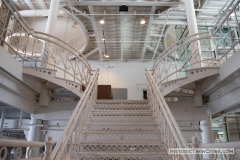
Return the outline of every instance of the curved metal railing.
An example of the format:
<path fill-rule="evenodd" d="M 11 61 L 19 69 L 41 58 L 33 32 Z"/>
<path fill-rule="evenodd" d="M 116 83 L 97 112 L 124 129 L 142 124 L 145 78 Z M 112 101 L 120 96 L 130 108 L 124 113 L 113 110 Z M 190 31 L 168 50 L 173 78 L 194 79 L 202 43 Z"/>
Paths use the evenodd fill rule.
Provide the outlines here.
<path fill-rule="evenodd" d="M 84 86 L 88 84 L 92 73 L 91 67 L 84 55 L 60 39 L 48 34 L 32 30 L 25 21 L 19 14 L 13 4 L 9 1 L 3 0 L 1 8 L 0 21 L 0 44 L 11 54 L 20 62 L 25 66 L 29 66 L 38 67 L 49 69 L 54 69 L 58 71 L 56 76 L 62 78 L 77 82 Z M 75 60 L 72 60 L 72 57 L 75 57 Z"/>
<path fill-rule="evenodd" d="M 182 39 L 177 42 L 173 44 L 160 54 L 156 60 L 153 66 L 152 70 L 152 74 L 159 88 L 162 83 L 181 78 L 185 77 L 185 70 L 204 67 L 213 67 L 221 65 L 223 63 L 236 52 L 236 50 L 240 48 L 240 43 L 239 32 L 240 34 L 239 18 L 236 13 L 239 8 L 238 3 L 239 5 L 240 0 L 234 0 L 229 3 L 230 4 L 225 6 L 225 10 L 220 18 L 218 18 L 217 23 L 211 31 L 195 34 Z"/>

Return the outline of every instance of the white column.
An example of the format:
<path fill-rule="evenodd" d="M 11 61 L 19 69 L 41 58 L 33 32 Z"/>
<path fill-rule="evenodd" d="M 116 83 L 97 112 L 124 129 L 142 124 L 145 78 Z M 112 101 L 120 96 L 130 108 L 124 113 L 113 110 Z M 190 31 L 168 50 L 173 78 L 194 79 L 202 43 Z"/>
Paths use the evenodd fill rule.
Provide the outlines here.
<path fill-rule="evenodd" d="M 29 127 L 28 138 L 27 136 L 27 141 L 39 141 L 40 139 L 40 128 L 42 127 L 38 126 L 34 126 L 37 125 L 41 125 L 42 121 L 41 123 L 41 120 L 35 119 L 35 115 L 33 114 L 31 114 L 31 123 L 29 124 L 33 125 Z M 39 149 L 38 147 L 34 148 L 36 147 L 33 147 L 33 157 L 38 157 L 39 155 Z"/>
<path fill-rule="evenodd" d="M 189 35 L 192 35 L 198 33 L 198 30 L 196 17 L 195 12 L 193 0 L 185 0 L 185 2 L 186 12 L 188 25 Z"/>
<path fill-rule="evenodd" d="M 6 110 L 4 109 L 2 109 L 2 114 L 0 124 L 0 137 L 2 137 L 2 132 L 4 125 L 5 116 Z"/>
<path fill-rule="evenodd" d="M 58 8 L 60 1 L 61 0 L 51 0 L 51 2 L 49 12 L 47 23 L 45 31 L 45 33 L 49 34 L 54 35 L 54 31 L 56 26 L 56 24 L 58 13 Z"/>
<path fill-rule="evenodd" d="M 213 143 L 212 128 L 211 122 L 210 119 L 206 119 L 208 120 L 204 120 L 200 121 L 200 128 L 202 132 L 201 134 L 202 138 L 202 143 Z M 204 153 L 203 158 L 207 160 L 211 160 L 212 158 L 213 157 L 209 154 L 205 154 Z"/>
<path fill-rule="evenodd" d="M 193 0 L 185 0 L 185 4 L 187 19 L 189 33 L 189 37 L 190 36 L 194 34 L 197 34 L 198 32 L 197 22 L 196 17 L 195 11 L 194 4 Z M 191 55 L 193 56 L 190 62 L 193 63 L 194 63 L 194 57 L 198 56 L 197 55 L 193 55 L 198 48 L 198 52 L 200 55 L 199 60 L 202 60 L 201 56 L 201 52 L 200 41 L 198 41 L 196 42 L 191 44 L 190 47 L 191 51 Z M 197 64 L 190 68 L 196 67 L 200 67 L 202 66 L 200 62 L 199 64 Z"/>
<path fill-rule="evenodd" d="M 226 125 L 225 121 L 226 123 L 225 118 L 226 117 L 222 117 L 222 120 L 223 124 L 222 122 L 223 132 L 224 138 L 224 142 L 228 142 L 228 135 Z"/>
<path fill-rule="evenodd" d="M 50 8 L 49 10 L 47 22 L 46 26 L 45 33 L 52 35 L 54 35 L 55 31 L 54 33 L 56 26 L 57 19 L 58 13 L 58 9 L 60 1 L 61 0 L 51 0 Z M 44 54 L 44 50 L 46 46 L 46 41 L 43 42 L 42 53 L 41 60 L 43 60 Z M 43 67 L 45 66 L 42 66 L 42 63 L 40 63 L 40 66 Z M 51 53 L 52 48 L 48 50 L 50 50 Z"/>

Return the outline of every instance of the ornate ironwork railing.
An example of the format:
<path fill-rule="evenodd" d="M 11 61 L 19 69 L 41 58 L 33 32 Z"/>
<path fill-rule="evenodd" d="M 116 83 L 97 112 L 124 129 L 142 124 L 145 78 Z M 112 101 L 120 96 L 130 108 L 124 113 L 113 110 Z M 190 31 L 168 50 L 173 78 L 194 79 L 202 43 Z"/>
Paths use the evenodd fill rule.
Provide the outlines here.
<path fill-rule="evenodd" d="M 240 34 L 239 18 L 237 15 L 237 11 L 239 10 L 239 6 L 240 0 L 233 0 L 227 6 L 226 4 L 225 10 L 222 15 L 219 19 L 216 24 L 210 32 L 205 32 L 192 35 L 182 39 L 168 47 L 165 51 L 162 52 L 156 60 L 153 66 L 153 75 L 156 82 L 159 87 L 162 83 L 166 82 L 184 77 L 185 77 L 185 70 L 204 67 L 213 67 L 221 65 L 224 62 L 236 52 L 236 50 L 240 48 L 240 41 L 239 32 Z"/>
<path fill-rule="evenodd" d="M 146 70 L 147 84 L 147 88 L 148 100 L 149 100 L 153 110 L 153 113 L 155 117 L 162 137 L 161 137 L 164 142 L 165 147 L 168 152 L 169 147 L 170 148 L 188 148 L 185 138 L 184 138 L 180 129 L 168 106 L 165 100 L 165 99 L 159 90 L 158 91 L 157 85 L 151 74 L 149 70 Z M 180 160 L 191 160 L 190 156 L 186 154 L 169 154 L 169 159 Z"/>
<path fill-rule="evenodd" d="M 90 79 L 92 71 L 90 65 L 85 57 L 78 51 L 63 41 L 51 35 L 45 33 L 33 31 L 19 14 L 14 6 L 11 1 L 3 0 L 0 9 L 0 45 L 6 49 L 13 57 L 20 62 L 25 66 L 31 66 L 40 67 L 48 69 L 57 69 L 57 77 L 63 78 L 74 81 L 83 85 L 87 85 Z M 72 57 L 75 57 L 75 60 L 72 60 Z"/>
<path fill-rule="evenodd" d="M 52 158 L 52 159 L 57 160 L 75 159 L 73 158 L 78 156 L 77 155 L 80 149 L 80 145 L 84 138 L 83 134 L 86 128 L 86 126 L 88 121 L 89 115 L 97 96 L 98 76 L 99 70 L 96 70 L 89 84 L 74 110 L 63 132 L 61 137 L 53 151 Z"/>
<path fill-rule="evenodd" d="M 49 160 L 49 156 L 50 156 L 52 151 L 52 147 L 54 144 L 51 137 L 47 137 L 46 141 L 45 143 L 41 142 L 28 141 L 20 140 L 2 139 L 0 139 L 0 146 L 1 144 L 0 151 L 1 151 L 0 158 L 2 160 L 15 159 L 19 159 L 24 160 L 22 159 L 35 160 Z M 33 152 L 33 148 L 42 148 L 45 147 L 45 151 L 43 156 L 43 153 L 40 153 L 38 157 L 34 157 Z M 8 150 L 11 149 L 11 151 Z"/>

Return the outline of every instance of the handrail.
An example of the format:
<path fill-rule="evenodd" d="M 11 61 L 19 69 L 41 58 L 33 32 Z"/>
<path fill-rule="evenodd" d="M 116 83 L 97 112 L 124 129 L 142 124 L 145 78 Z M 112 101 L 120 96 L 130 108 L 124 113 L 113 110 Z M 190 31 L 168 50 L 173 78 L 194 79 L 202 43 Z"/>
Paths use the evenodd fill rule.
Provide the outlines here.
<path fill-rule="evenodd" d="M 89 79 L 92 74 L 92 70 L 90 65 L 88 61 L 84 56 L 84 55 L 68 44 L 60 39 L 51 35 L 45 33 L 34 31 L 30 28 L 23 18 L 20 15 L 17 10 L 14 6 L 11 1 L 6 0 L 2 0 L 2 6 L 7 14 L 1 15 L 0 18 L 4 19 L 3 28 L 0 29 L 0 41 L 3 46 L 10 54 L 14 54 L 16 59 L 21 61 L 24 66 L 29 66 L 42 67 L 48 69 L 57 69 L 59 73 L 56 75 L 63 78 L 71 80 L 81 84 L 85 86 L 89 83 Z M 72 61 L 70 57 L 75 57 L 75 61 Z M 39 57 L 44 54 L 43 58 Z"/>
<path fill-rule="evenodd" d="M 52 147 L 54 143 L 52 141 L 52 137 L 47 137 L 46 140 L 46 142 L 42 142 L 30 141 L 20 140 L 6 139 L 0 138 L 0 148 L 1 154 L 0 159 L 2 160 L 9 159 L 8 153 L 12 152 L 7 150 L 10 149 L 6 147 L 10 147 L 11 150 L 13 149 L 14 152 L 10 154 L 13 154 L 14 159 L 18 159 L 25 160 L 23 159 L 34 160 L 50 160 L 49 157 L 51 155 L 52 151 Z M 33 148 L 35 148 L 35 147 L 39 148 L 44 147 L 45 149 L 45 154 L 44 158 L 39 156 L 44 153 L 41 152 L 38 156 L 33 158 Z M 26 150 L 26 152 L 23 152 L 23 149 Z M 24 156 L 27 158 L 22 158 Z M 27 147 L 29 148 L 26 149 L 26 147 Z"/>
<path fill-rule="evenodd" d="M 228 6 L 226 5 L 225 5 L 223 9 L 224 9 L 224 12 L 221 14 L 220 15 L 218 20 L 215 24 L 213 28 L 214 29 L 213 34 L 214 36 L 220 28 L 221 26 L 222 28 L 223 23 L 230 17 L 231 13 L 233 13 L 237 7 L 240 2 L 240 0 L 232 0 Z M 225 8 L 225 6 L 226 6 L 228 7 Z"/>
<path fill-rule="evenodd" d="M 178 49 L 180 47 L 179 44 L 182 46 L 184 45 L 182 44 L 184 41 L 189 39 L 193 37 L 196 38 L 194 37 L 199 38 L 197 37 L 203 34 L 209 34 L 209 32 L 201 32 L 203 33 L 199 33 L 188 36 L 176 42 L 163 51 L 158 57 L 155 61 L 153 66 L 153 70 L 155 69 L 158 64 L 159 64 L 162 59 L 163 59 L 171 53 Z M 177 46 L 179 47 L 175 49 L 174 47 Z M 188 42 L 183 43 L 185 44 Z M 168 51 L 171 50 L 171 52 Z M 208 38 L 210 37 L 205 37 Z M 187 41 L 190 42 L 192 41 Z"/>
<path fill-rule="evenodd" d="M 14 146 L 19 147 L 43 147 L 44 145 L 44 143 L 42 142 L 26 141 L 20 140 L 4 139 L 1 139 L 0 137 L 0 142 L 1 146 L 12 147 Z"/>
<path fill-rule="evenodd" d="M 235 53 L 236 49 L 240 49 L 240 40 L 238 36 L 237 32 L 240 33 L 240 27 L 238 24 L 239 20 L 236 14 L 237 7 L 240 2 L 240 0 L 234 1 L 234 0 L 226 7 L 227 13 L 226 11 L 227 16 L 225 15 L 218 20 L 216 25 L 221 22 L 220 26 L 214 28 L 208 32 L 198 33 L 184 38 L 176 42 L 170 46 L 164 51 L 160 55 L 156 60 L 154 64 L 152 69 L 154 78 L 158 85 L 158 87 L 162 83 L 171 80 L 178 79 L 182 76 L 185 76 L 181 72 L 185 69 L 190 69 L 203 67 L 210 66 L 214 67 L 222 64 L 226 60 L 233 54 Z M 208 43 L 208 48 L 211 49 L 207 52 L 201 51 L 199 47 L 199 43 L 200 45 L 202 40 Z M 231 19 L 235 18 L 237 23 L 234 27 L 231 22 Z M 184 50 L 183 55 L 179 56 L 179 50 Z M 186 53 L 188 46 L 190 46 L 190 53 Z M 235 15 L 229 18 L 231 13 L 235 13 Z M 205 53 L 209 54 L 208 57 L 204 57 Z M 210 54 L 213 52 L 214 56 Z M 229 34 L 230 30 L 232 34 Z"/>
<path fill-rule="evenodd" d="M 154 111 L 154 114 L 162 136 L 162 139 L 164 142 L 166 149 L 173 148 L 188 148 L 187 142 L 186 141 L 178 125 L 169 108 L 163 96 L 159 90 L 158 89 L 157 85 L 150 72 L 147 68 L 146 70 L 147 84 L 147 88 L 148 98 Z M 182 156 L 185 160 L 191 160 L 191 156 L 184 154 L 183 155 L 179 155 L 178 156 Z M 174 155 L 169 155 L 170 157 L 173 156 L 173 157 L 178 155 Z"/>
<path fill-rule="evenodd" d="M 87 122 L 89 117 L 89 114 L 94 103 L 96 99 L 97 91 L 97 81 L 99 72 L 98 68 L 92 77 L 92 78 L 88 86 L 85 91 L 74 110 L 63 132 L 61 137 L 53 151 L 52 158 L 52 159 L 56 160 L 65 159 L 66 156 L 75 157 L 77 153 L 78 155 L 78 150 L 76 149 L 81 143 L 83 139 L 83 133 L 86 127 Z M 72 149 L 75 148 L 75 150 Z"/>

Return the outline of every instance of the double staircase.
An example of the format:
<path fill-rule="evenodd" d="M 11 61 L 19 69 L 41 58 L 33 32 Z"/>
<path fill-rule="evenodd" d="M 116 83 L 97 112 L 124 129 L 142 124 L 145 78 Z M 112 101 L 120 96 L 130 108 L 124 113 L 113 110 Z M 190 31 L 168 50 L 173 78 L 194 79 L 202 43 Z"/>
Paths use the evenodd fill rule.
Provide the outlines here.
<path fill-rule="evenodd" d="M 103 101 L 97 100 L 95 105 L 93 105 L 84 135 L 84 138 L 80 146 L 80 151 L 78 155 L 77 159 L 86 160 L 167 160 L 168 155 L 163 142 L 156 122 L 153 116 L 153 112 L 151 107 L 148 101 L 129 101 L 101 100 Z"/>

